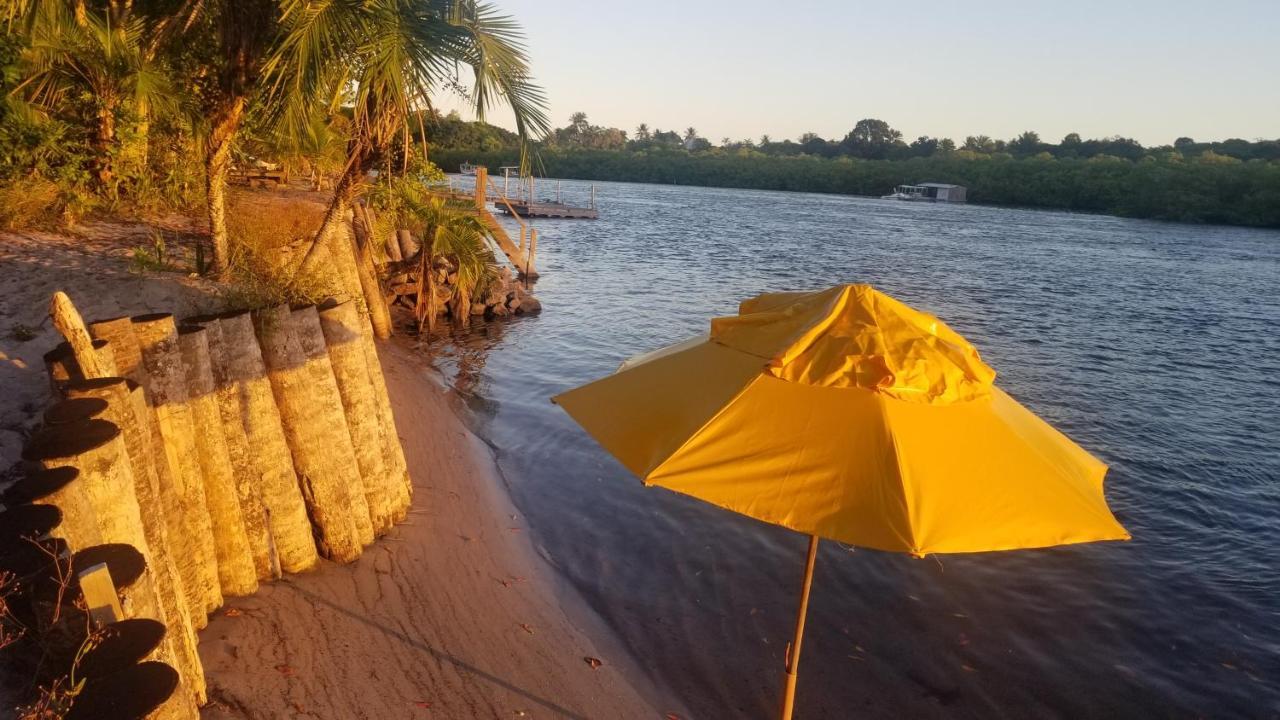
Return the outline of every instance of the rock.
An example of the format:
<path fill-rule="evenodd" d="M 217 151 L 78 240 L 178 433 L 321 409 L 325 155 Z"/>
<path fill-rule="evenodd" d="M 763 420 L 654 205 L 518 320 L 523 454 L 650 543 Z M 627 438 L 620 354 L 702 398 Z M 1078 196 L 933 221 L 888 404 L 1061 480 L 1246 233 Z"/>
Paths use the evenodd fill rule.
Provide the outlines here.
<path fill-rule="evenodd" d="M 474 316 L 477 315 L 484 315 L 486 311 L 486 305 L 483 303 L 472 303 L 470 309 L 470 314 Z"/>
<path fill-rule="evenodd" d="M 530 295 L 526 295 L 520 302 L 516 310 L 516 314 L 535 314 L 540 312 L 542 308 L 540 301 Z"/>
<path fill-rule="evenodd" d="M 418 290 L 417 284 L 405 283 L 393 284 L 390 289 L 396 296 L 415 294 Z"/>
<path fill-rule="evenodd" d="M 494 306 L 490 310 L 493 317 L 503 317 L 512 314 L 505 304 L 499 304 Z"/>

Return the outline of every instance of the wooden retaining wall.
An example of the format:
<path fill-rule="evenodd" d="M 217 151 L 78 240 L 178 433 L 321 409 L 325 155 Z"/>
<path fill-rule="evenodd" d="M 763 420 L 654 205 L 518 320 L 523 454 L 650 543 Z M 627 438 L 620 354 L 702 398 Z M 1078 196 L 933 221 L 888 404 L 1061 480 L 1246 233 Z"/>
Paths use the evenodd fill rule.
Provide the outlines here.
<path fill-rule="evenodd" d="M 60 397 L 24 450 L 23 478 L 5 492 L 0 517 L 0 569 L 22 596 L 18 604 L 31 615 L 42 654 L 52 658 L 46 684 L 70 676 L 86 679 L 81 693 L 56 700 L 67 717 L 102 717 L 103 708 L 129 706 L 130 717 L 196 719 L 207 698 L 195 632 L 228 597 L 253 593 L 260 583 L 314 567 L 319 556 L 347 563 L 408 513 L 409 481 L 367 318 L 349 304 L 291 308 L 190 318 L 181 325 L 165 314 L 103 320 L 85 325 L 65 294 L 56 293 L 50 311 L 68 343 L 45 357 L 51 385 Z"/>

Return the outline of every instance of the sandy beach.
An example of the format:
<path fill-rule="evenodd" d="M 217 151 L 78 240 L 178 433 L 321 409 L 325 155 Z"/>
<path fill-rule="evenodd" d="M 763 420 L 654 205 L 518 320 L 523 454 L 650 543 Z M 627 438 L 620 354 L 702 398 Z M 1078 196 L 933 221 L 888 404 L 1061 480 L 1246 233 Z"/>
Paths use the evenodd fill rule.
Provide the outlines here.
<path fill-rule="evenodd" d="M 264 585 L 255 596 L 230 599 L 200 636 L 211 701 L 202 714 L 210 718 L 638 718 L 689 717 L 676 700 L 653 685 L 594 614 L 540 553 L 525 522 L 510 500 L 489 448 L 463 425 L 451 407 L 449 395 L 406 340 L 381 346 L 382 359 L 415 489 L 410 518 L 349 566 L 323 562 L 317 571 Z M 162 310 L 182 315 L 213 309 L 218 301 L 212 284 L 175 273 L 133 272 L 129 265 L 130 250 L 148 238 L 147 226 L 102 225 L 77 238 L 46 233 L 0 234 L 0 431 L 4 440 L 0 471 L 10 465 L 50 397 L 40 356 L 60 340 L 44 318 L 50 293 L 60 288 L 70 293 L 87 319 Z M 17 326 L 30 329 L 34 337 L 18 340 Z"/>
<path fill-rule="evenodd" d="M 210 685 L 211 704 L 203 715 L 210 718 L 314 717 L 319 718 L 661 718 L 668 712 L 687 717 L 672 697 L 661 697 L 601 627 L 535 549 L 524 522 L 505 492 L 488 448 L 456 419 L 443 389 L 404 344 L 383 345 L 382 359 L 416 493 L 409 519 L 351 566 L 324 564 L 320 570 L 264 586 L 254 597 L 234 599 L 202 634 L 201 651 Z M 594 670 L 587 657 L 602 661 Z"/>

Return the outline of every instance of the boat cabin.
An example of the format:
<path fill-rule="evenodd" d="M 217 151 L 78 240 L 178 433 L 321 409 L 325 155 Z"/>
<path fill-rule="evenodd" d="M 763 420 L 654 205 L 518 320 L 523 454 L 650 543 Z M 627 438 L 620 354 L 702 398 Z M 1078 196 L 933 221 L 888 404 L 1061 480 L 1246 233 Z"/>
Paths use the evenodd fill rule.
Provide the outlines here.
<path fill-rule="evenodd" d="M 961 203 L 966 202 L 967 196 L 966 188 L 960 185 L 940 183 L 922 183 L 917 185 L 900 185 L 895 187 L 893 193 L 881 197 L 885 199 L 895 199 L 907 201 L 943 202 Z"/>

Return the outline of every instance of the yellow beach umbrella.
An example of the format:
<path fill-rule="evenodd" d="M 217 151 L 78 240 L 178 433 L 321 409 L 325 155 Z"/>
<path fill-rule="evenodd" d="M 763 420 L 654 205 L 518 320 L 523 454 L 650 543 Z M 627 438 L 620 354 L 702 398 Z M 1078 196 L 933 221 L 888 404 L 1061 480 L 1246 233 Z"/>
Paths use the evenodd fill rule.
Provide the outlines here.
<path fill-rule="evenodd" d="M 790 718 L 807 603 L 819 536 L 868 548 L 916 555 L 1017 549 L 1130 538 L 1106 506 L 1102 486 L 1106 466 L 993 385 L 995 375 L 971 344 L 938 320 L 865 285 L 846 285 L 816 292 L 764 294 L 742 303 L 737 316 L 713 319 L 709 335 L 630 359 L 614 374 L 553 398 L 596 440 L 648 485 L 665 487 L 757 519 L 809 534 L 810 542 L 794 640 L 787 657 L 782 718 Z"/>

